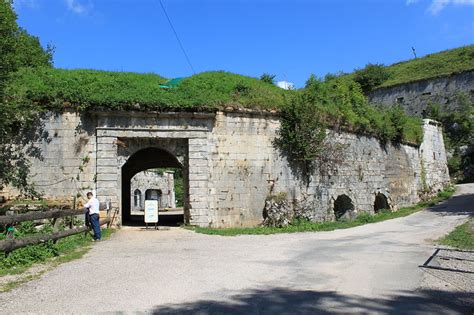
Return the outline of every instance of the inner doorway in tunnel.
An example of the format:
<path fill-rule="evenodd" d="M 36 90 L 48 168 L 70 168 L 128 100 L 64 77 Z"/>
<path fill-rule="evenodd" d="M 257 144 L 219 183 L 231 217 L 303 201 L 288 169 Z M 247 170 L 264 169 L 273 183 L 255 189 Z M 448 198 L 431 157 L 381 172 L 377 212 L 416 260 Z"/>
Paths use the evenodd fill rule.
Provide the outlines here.
<path fill-rule="evenodd" d="M 146 200 L 158 200 L 159 221 L 157 225 L 176 226 L 189 222 L 186 207 L 185 193 L 187 185 L 186 175 L 187 171 L 174 155 L 164 150 L 157 148 L 148 148 L 139 151 L 132 155 L 122 167 L 122 225 L 129 225 L 144 226 L 144 206 Z"/>

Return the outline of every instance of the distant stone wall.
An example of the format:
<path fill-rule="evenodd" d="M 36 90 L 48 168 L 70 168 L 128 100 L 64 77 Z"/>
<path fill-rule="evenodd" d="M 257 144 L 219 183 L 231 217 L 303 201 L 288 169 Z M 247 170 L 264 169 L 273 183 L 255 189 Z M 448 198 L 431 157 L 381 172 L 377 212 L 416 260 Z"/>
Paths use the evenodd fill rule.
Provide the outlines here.
<path fill-rule="evenodd" d="M 441 130 L 435 122 L 424 120 L 424 142 L 419 148 L 408 145 L 383 145 L 375 138 L 342 132 L 329 131 L 328 139 L 342 147 L 339 153 L 341 162 L 334 170 L 324 173 L 317 170 L 306 180 L 289 164 L 286 157 L 272 144 L 280 124 L 278 117 L 270 113 L 232 112 L 219 112 L 214 114 L 192 113 L 97 113 L 93 116 L 83 116 L 73 113 L 51 116 L 45 121 L 52 140 L 41 145 L 45 159 L 33 161 L 33 181 L 48 199 L 69 199 L 76 194 L 82 196 L 92 189 L 101 201 L 108 199 L 121 210 L 118 216 L 119 223 L 131 213 L 132 176 L 148 168 L 167 167 L 183 167 L 184 205 L 185 220 L 191 224 L 216 227 L 255 226 L 262 222 L 265 199 L 272 194 L 285 192 L 292 203 L 303 204 L 310 210 L 309 217 L 315 221 L 334 220 L 335 201 L 344 194 L 354 204 L 354 214 L 365 212 L 374 213 L 375 196 L 383 194 L 392 209 L 417 203 L 426 191 L 435 192 L 449 183 L 444 146 Z"/>
<path fill-rule="evenodd" d="M 161 191 L 160 200 L 160 204 L 161 208 L 176 208 L 174 185 L 174 175 L 172 171 L 167 171 L 162 174 L 151 171 L 142 171 L 131 178 L 131 203 L 132 211 L 139 211 L 144 210 L 144 202 L 146 199 L 146 192 L 151 189 Z"/>
<path fill-rule="evenodd" d="M 448 110 L 456 110 L 459 106 L 459 95 L 462 94 L 466 96 L 469 101 L 474 102 L 474 70 L 464 72 L 441 77 L 423 80 L 377 89 L 368 96 L 371 103 L 389 106 L 396 104 L 401 104 L 406 110 L 408 114 L 423 117 L 426 109 L 429 104 L 438 104 Z"/>

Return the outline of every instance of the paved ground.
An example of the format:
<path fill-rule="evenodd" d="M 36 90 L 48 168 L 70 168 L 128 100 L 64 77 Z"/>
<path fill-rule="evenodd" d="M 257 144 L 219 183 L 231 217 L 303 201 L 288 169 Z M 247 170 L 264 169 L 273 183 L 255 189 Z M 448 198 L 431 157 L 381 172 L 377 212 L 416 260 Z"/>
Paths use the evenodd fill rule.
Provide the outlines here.
<path fill-rule="evenodd" d="M 0 295 L 0 306 L 4 314 L 23 312 L 54 313 L 139 312 L 206 314 L 248 313 L 255 314 L 351 312 L 368 313 L 472 313 L 473 287 L 458 288 L 454 295 L 446 290 L 450 286 L 439 279 L 433 284 L 424 268 L 420 268 L 437 249 L 432 242 L 466 220 L 468 213 L 474 214 L 474 185 L 461 185 L 453 200 L 427 211 L 423 211 L 407 217 L 350 229 L 329 232 L 229 237 L 207 236 L 179 229 L 160 231 L 123 230 L 115 234 L 110 240 L 99 243 L 82 259 L 65 264 L 45 274 L 41 279 L 30 282 L 13 291 Z"/>

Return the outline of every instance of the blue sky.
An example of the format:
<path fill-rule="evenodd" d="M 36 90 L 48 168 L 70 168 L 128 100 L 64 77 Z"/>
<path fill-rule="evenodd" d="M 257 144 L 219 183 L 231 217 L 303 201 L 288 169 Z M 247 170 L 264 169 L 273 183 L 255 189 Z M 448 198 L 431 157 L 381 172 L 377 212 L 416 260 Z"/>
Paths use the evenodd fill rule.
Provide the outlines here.
<path fill-rule="evenodd" d="M 340 71 L 349 72 L 370 62 L 388 64 L 412 58 L 411 46 L 415 47 L 418 56 L 474 43 L 474 0 L 320 0 L 253 1 L 219 0 L 162 0 L 196 72 L 215 70 L 223 70 L 256 77 L 265 72 L 276 75 L 277 80 L 292 81 L 300 88 L 312 73 L 319 76 Z M 51 43 L 55 46 L 54 65 L 61 68 L 83 68 L 119 71 L 154 72 L 169 78 L 192 75 L 191 70 L 168 23 L 158 0 L 16 0 L 15 6 L 19 25 L 40 38 L 43 44 Z"/>

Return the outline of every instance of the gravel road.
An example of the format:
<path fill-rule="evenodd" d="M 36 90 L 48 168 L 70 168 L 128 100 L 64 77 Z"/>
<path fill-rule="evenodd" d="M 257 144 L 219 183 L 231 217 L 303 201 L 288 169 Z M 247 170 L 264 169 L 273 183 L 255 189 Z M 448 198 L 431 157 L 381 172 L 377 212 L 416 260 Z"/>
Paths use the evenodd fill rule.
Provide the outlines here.
<path fill-rule="evenodd" d="M 32 313 L 77 313 L 126 312 L 223 314 L 330 313 L 472 313 L 474 304 L 472 282 L 473 273 L 466 273 L 466 280 L 460 279 L 454 287 L 446 281 L 452 278 L 448 273 L 444 280 L 432 275 L 432 269 L 420 268 L 436 251 L 434 241 L 465 221 L 474 211 L 474 184 L 459 185 L 455 197 L 438 206 L 406 217 L 349 229 L 328 232 L 228 237 L 203 235 L 177 228 L 164 231 L 124 229 L 116 233 L 108 240 L 95 244 L 92 250 L 82 259 L 64 264 L 45 274 L 39 279 L 25 284 L 14 290 L 0 295 L 0 305 L 4 314 L 27 312 Z M 463 264 L 464 271 L 474 270 L 472 254 Z"/>

